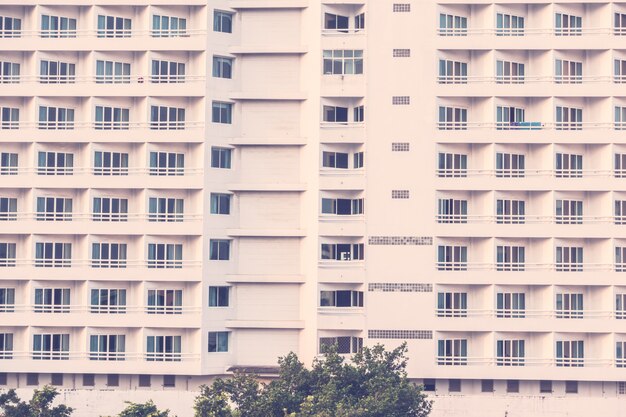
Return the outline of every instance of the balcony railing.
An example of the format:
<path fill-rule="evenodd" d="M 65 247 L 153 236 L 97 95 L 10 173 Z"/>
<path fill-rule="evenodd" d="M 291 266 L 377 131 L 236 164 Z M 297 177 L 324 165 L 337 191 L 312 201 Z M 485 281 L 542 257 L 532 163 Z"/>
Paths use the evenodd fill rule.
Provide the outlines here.
<path fill-rule="evenodd" d="M 533 169 L 525 168 L 523 169 L 436 169 L 435 173 L 437 177 L 444 178 L 475 177 L 517 178 L 545 177 L 562 178 L 575 178 L 600 177 L 609 178 L 613 177 L 618 178 L 626 178 L 626 169 Z"/>
<path fill-rule="evenodd" d="M 0 75 L 0 84 L 14 84 L 18 83 L 22 84 L 33 84 L 33 83 L 54 85 L 57 84 L 146 84 L 151 85 L 155 83 L 162 84 L 197 83 L 207 80 L 205 76 L 197 75 L 105 75 L 87 76 L 65 75 L 46 76 L 24 75 Z"/>
<path fill-rule="evenodd" d="M 626 28 L 616 28 L 610 27 L 590 28 L 584 27 L 582 28 L 455 28 L 437 28 L 436 33 L 440 36 L 496 36 L 500 37 L 513 36 L 569 36 L 594 35 L 612 35 L 619 36 L 626 35 Z"/>
<path fill-rule="evenodd" d="M 160 129 L 169 130 L 204 129 L 204 122 L 200 121 L 168 122 L 141 122 L 119 121 L 96 121 L 92 122 L 84 121 L 72 121 L 72 130 L 85 130 L 89 129 L 100 130 L 143 130 L 141 129 L 151 130 Z M 41 122 L 13 121 L 0 121 L 0 129 L 40 129 Z"/>
<path fill-rule="evenodd" d="M 534 309 L 499 309 L 435 309 L 435 315 L 440 318 L 453 317 L 480 318 L 516 318 L 531 319 L 535 318 L 542 319 L 550 318 L 554 319 L 558 318 L 609 319 L 626 319 L 626 311 L 606 310 L 593 310 L 589 309 L 579 310 L 562 310 L 548 309 L 544 310 Z"/>
<path fill-rule="evenodd" d="M 19 221 L 24 220 L 55 221 L 70 221 L 74 222 L 95 221 L 101 222 L 106 221 L 116 222 L 137 221 L 162 222 L 194 222 L 201 221 L 203 217 L 202 213 L 192 214 L 166 213 L 60 213 L 17 212 L 15 213 L 0 213 L 0 221 Z"/>
<path fill-rule="evenodd" d="M 436 128 L 440 130 L 537 130 L 626 130 L 626 122 L 542 122 L 538 121 L 516 122 L 464 122 L 436 122 Z"/>
<path fill-rule="evenodd" d="M 34 174 L 43 175 L 74 175 L 115 176 L 138 175 L 165 176 L 176 176 L 201 175 L 205 172 L 202 168 L 162 167 L 2 167 L 0 170 L 0 175 L 30 175 Z"/>
<path fill-rule="evenodd" d="M 198 361 L 200 358 L 200 354 L 194 353 L 165 353 L 157 352 L 153 353 L 139 352 L 93 352 L 83 351 L 79 352 L 71 351 L 64 352 L 38 351 L 0 351 L 0 360 L 21 360 L 25 359 L 46 360 L 92 360 L 93 357 L 112 358 L 107 360 L 113 360 L 117 361 L 121 358 L 126 361 L 174 361 L 178 362 L 183 361 Z"/>
<path fill-rule="evenodd" d="M 509 75 L 502 75 L 500 76 L 438 76 L 437 81 L 441 84 L 488 84 L 492 83 L 501 84 L 520 84 L 533 83 L 550 84 L 554 83 L 559 84 L 576 84 L 599 83 L 626 83 L 626 76 L 599 75 L 597 76 L 579 76 L 575 75 L 571 76 L 558 76 L 554 75 L 546 76 L 535 76 L 525 75 L 521 76 Z"/>
<path fill-rule="evenodd" d="M 14 39 L 39 37 L 39 38 L 62 39 L 85 38 L 102 38 L 108 41 L 112 39 L 138 38 L 158 38 L 195 37 L 207 35 L 207 30 L 201 29 L 182 29 L 160 30 L 146 30 L 114 29 L 62 30 L 0 30 L 0 38 L 10 38 Z"/>
<path fill-rule="evenodd" d="M 45 305 L 23 304 L 14 304 L 10 305 L 0 305 L 0 312 L 13 313 L 28 313 L 32 312 L 45 313 L 60 313 L 69 314 L 73 313 L 78 314 L 88 313 L 99 314 L 128 314 L 132 315 L 141 314 L 196 314 L 201 312 L 201 308 L 193 306 L 158 306 L 118 305 Z"/>
<path fill-rule="evenodd" d="M 445 224 L 451 223 L 454 224 L 547 224 L 566 225 L 579 224 L 612 224 L 621 225 L 626 224 L 626 216 L 564 216 L 558 215 L 509 215 L 505 214 L 499 215 L 451 215 L 446 214 L 442 215 L 435 215 L 436 223 Z"/>
<path fill-rule="evenodd" d="M 614 359 L 596 358 L 539 358 L 529 357 L 509 358 L 487 357 L 461 357 L 435 356 L 435 363 L 439 365 L 484 366 L 499 366 L 499 361 L 506 360 L 516 360 L 523 363 L 524 366 L 535 366 L 576 367 L 617 367 L 618 361 Z"/>
<path fill-rule="evenodd" d="M 42 259 L 20 258 L 14 259 L 0 259 L 0 267 L 55 267 L 72 267 L 76 268 L 91 267 L 94 261 L 91 259 Z M 130 259 L 125 261 L 127 268 L 192 268 L 199 268 L 203 265 L 201 260 L 146 260 Z"/>
<path fill-rule="evenodd" d="M 519 268 L 524 268 L 525 271 L 545 271 L 568 272 L 598 271 L 611 272 L 619 272 L 622 264 L 617 265 L 613 263 L 588 263 L 590 262 L 578 263 L 574 262 L 568 263 L 532 263 L 526 262 L 517 264 Z M 439 271 L 500 271 L 502 270 L 498 263 L 494 262 L 435 262 L 435 268 Z"/>
<path fill-rule="evenodd" d="M 346 28 L 344 29 L 322 29 L 321 34 L 325 36 L 346 36 L 351 35 L 349 36 L 360 35 L 365 35 L 366 33 L 365 29 Z"/>

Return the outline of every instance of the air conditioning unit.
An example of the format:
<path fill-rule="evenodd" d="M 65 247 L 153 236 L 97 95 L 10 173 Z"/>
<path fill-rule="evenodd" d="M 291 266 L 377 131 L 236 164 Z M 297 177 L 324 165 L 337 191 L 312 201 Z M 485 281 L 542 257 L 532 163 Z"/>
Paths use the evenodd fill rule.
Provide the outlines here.
<path fill-rule="evenodd" d="M 345 252 L 341 253 L 341 260 L 344 261 L 350 261 L 351 259 L 351 254 L 348 252 Z"/>

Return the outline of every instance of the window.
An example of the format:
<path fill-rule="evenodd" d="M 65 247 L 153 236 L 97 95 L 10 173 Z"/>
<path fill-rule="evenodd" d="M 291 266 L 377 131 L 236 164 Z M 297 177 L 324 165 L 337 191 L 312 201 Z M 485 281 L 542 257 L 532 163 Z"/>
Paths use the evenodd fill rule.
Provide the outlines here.
<path fill-rule="evenodd" d="M 622 293 L 618 293 L 617 295 L 616 293 L 616 305 L 615 309 L 616 313 L 616 318 L 619 319 L 625 319 L 626 317 L 626 294 Z"/>
<path fill-rule="evenodd" d="M 61 108 L 45 106 L 39 106 L 39 123 L 38 125 L 39 129 L 51 129 L 53 130 L 74 129 L 74 109 L 66 108 Z"/>
<path fill-rule="evenodd" d="M 354 122 L 358 123 L 360 122 L 364 122 L 364 106 L 362 105 L 360 106 L 354 107 L 353 112 L 353 118 Z"/>
<path fill-rule="evenodd" d="M 0 359 L 13 359 L 13 333 L 0 333 Z"/>
<path fill-rule="evenodd" d="M 151 106 L 150 115 L 150 128 L 154 130 L 180 130 L 185 128 L 185 109 L 181 108 L 161 106 Z"/>
<path fill-rule="evenodd" d="M 185 155 L 181 153 L 165 152 L 150 152 L 149 156 L 150 166 L 150 175 L 184 175 L 185 159 Z"/>
<path fill-rule="evenodd" d="M 346 243 L 344 244 L 321 244 L 321 260 L 347 261 L 355 261 L 364 259 L 364 244 L 350 244 Z"/>
<path fill-rule="evenodd" d="M 320 307 L 363 307 L 363 291 L 339 290 L 334 291 L 320 291 Z"/>
<path fill-rule="evenodd" d="M 209 260 L 217 260 L 224 261 L 230 259 L 230 247 L 231 241 L 224 239 L 210 239 L 210 248 Z"/>
<path fill-rule="evenodd" d="M 618 225 L 622 225 L 626 224 L 626 200 L 616 200 L 614 203 L 614 208 L 615 206 L 614 213 L 615 217 L 614 218 L 614 223 Z"/>
<path fill-rule="evenodd" d="M 37 173 L 40 175 L 73 175 L 73 153 L 53 152 L 38 152 L 38 168 Z"/>
<path fill-rule="evenodd" d="M 13 312 L 15 309 L 15 288 L 0 288 L 0 312 Z"/>
<path fill-rule="evenodd" d="M 584 341 L 580 340 L 581 341 L 571 340 L 573 341 L 566 340 L 568 341 L 556 341 L 556 366 L 561 367 L 580 367 L 584 366 Z"/>
<path fill-rule="evenodd" d="M 334 152 L 322 151 L 322 166 L 326 168 L 332 168 L 349 169 L 348 162 L 349 153 Z"/>
<path fill-rule="evenodd" d="M 127 221 L 128 217 L 128 199 L 122 198 L 94 197 L 93 202 L 93 208 L 92 221 Z"/>
<path fill-rule="evenodd" d="M 0 197 L 0 221 L 15 220 L 17 219 L 17 198 Z"/>
<path fill-rule="evenodd" d="M 151 197 L 148 202 L 149 214 L 148 219 L 152 222 L 156 221 L 161 222 L 178 222 L 183 221 L 184 209 L 184 199 L 170 198 L 157 198 Z"/>
<path fill-rule="evenodd" d="M 467 83 L 468 69 L 468 64 L 464 62 L 441 59 L 439 61 L 439 75 L 438 79 L 439 83 L 450 84 L 463 84 Z"/>
<path fill-rule="evenodd" d="M 232 112 L 233 104 L 231 103 L 213 101 L 212 106 L 212 123 L 228 124 L 232 124 Z"/>
<path fill-rule="evenodd" d="M 125 335 L 90 335 L 89 352 L 89 360 L 96 360 L 117 361 L 125 359 Z"/>
<path fill-rule="evenodd" d="M 107 374 L 107 381 L 106 385 L 109 387 L 115 387 L 119 386 L 119 374 Z"/>
<path fill-rule="evenodd" d="M 14 267 L 16 264 L 16 244 L 14 243 L 0 242 L 0 267 Z"/>
<path fill-rule="evenodd" d="M 525 177 L 525 156 L 521 154 L 516 154 L 497 152 L 496 155 L 496 177 L 504 178 Z"/>
<path fill-rule="evenodd" d="M 497 340 L 496 345 L 496 365 L 501 366 L 524 366 L 525 348 L 525 340 Z"/>
<path fill-rule="evenodd" d="M 461 380 L 459 379 L 451 379 L 448 381 L 449 383 L 448 391 L 451 392 L 461 392 Z"/>
<path fill-rule="evenodd" d="M 519 126 L 525 122 L 525 111 L 523 108 L 519 108 L 506 106 L 496 106 L 496 128 L 499 130 L 517 129 Z"/>
<path fill-rule="evenodd" d="M 525 293 L 507 292 L 498 292 L 496 295 L 496 317 L 501 318 L 525 318 Z"/>
<path fill-rule="evenodd" d="M 363 344 L 363 338 L 359 337 L 342 336 L 338 337 L 319 337 L 319 353 L 322 354 L 328 351 L 328 349 L 335 345 L 338 354 L 347 354 L 358 353 L 362 350 Z"/>
<path fill-rule="evenodd" d="M 582 109 L 573 108 L 560 106 L 556 106 L 556 130 L 582 130 Z"/>
<path fill-rule="evenodd" d="M 555 59 L 555 83 L 582 83 L 582 70 L 583 66 L 582 62 L 568 61 L 570 60 Z"/>
<path fill-rule="evenodd" d="M 519 393 L 519 380 L 507 380 L 507 385 L 506 387 L 507 393 Z"/>
<path fill-rule="evenodd" d="M 56 386 L 62 386 L 63 384 L 63 375 L 65 374 L 59 373 L 54 373 L 52 374 L 51 375 L 51 385 Z"/>
<path fill-rule="evenodd" d="M 12 153 L 0 152 L 0 175 L 17 175 L 18 165 L 18 153 Z"/>
<path fill-rule="evenodd" d="M 439 110 L 438 127 L 441 130 L 467 130 L 467 109 L 453 107 L 439 106 Z"/>
<path fill-rule="evenodd" d="M 438 245 L 438 258 L 437 269 L 440 271 L 463 271 L 467 270 L 467 246 L 449 245 Z"/>
<path fill-rule="evenodd" d="M 0 107 L 0 114 L 1 118 L 0 123 L 0 129 L 19 129 L 19 108 Z"/>
<path fill-rule="evenodd" d="M 353 155 L 353 167 L 356 169 L 363 168 L 364 166 L 364 152 L 355 152 Z"/>
<path fill-rule="evenodd" d="M 467 155 L 463 154 L 446 153 L 440 152 L 438 154 L 438 177 L 467 177 Z"/>
<path fill-rule="evenodd" d="M 556 153 L 556 178 L 582 178 L 583 160 L 583 156 L 581 155 L 561 153 Z"/>
<path fill-rule="evenodd" d="M 574 200 L 556 199 L 556 224 L 583 224 L 583 201 L 578 200 Z"/>
<path fill-rule="evenodd" d="M 486 380 L 481 380 L 481 392 L 490 392 L 490 393 L 494 392 L 494 381 L 490 379 Z"/>
<path fill-rule="evenodd" d="M 323 106 L 323 121 L 329 123 L 339 123 L 348 124 L 348 107 L 327 106 Z"/>
<path fill-rule="evenodd" d="M 232 149 L 227 148 L 211 147 L 211 167 L 214 168 L 230 169 L 231 167 L 232 153 Z"/>
<path fill-rule="evenodd" d="M 626 14 L 620 13 L 614 13 L 614 34 L 618 35 L 622 35 L 626 33 Z"/>
<path fill-rule="evenodd" d="M 323 75 L 346 75 L 363 74 L 363 50 L 323 50 Z"/>
<path fill-rule="evenodd" d="M 213 77 L 218 78 L 232 79 L 232 73 L 233 59 L 231 58 L 217 56 L 213 56 L 213 67 L 212 73 Z"/>
<path fill-rule="evenodd" d="M 53 84 L 74 83 L 76 74 L 75 64 L 66 62 L 57 61 L 41 60 L 40 63 L 40 76 L 39 81 L 44 84 Z"/>
<path fill-rule="evenodd" d="M 615 247 L 615 271 L 618 272 L 626 272 L 626 247 Z"/>
<path fill-rule="evenodd" d="M 467 292 L 439 292 L 437 295 L 437 317 L 467 317 Z"/>
<path fill-rule="evenodd" d="M 571 36 L 580 36 L 582 33 L 582 17 L 560 13 L 555 13 L 555 35 L 558 36 L 570 35 Z"/>
<path fill-rule="evenodd" d="M 94 268 L 125 268 L 127 259 L 127 243 L 92 243 L 91 266 Z"/>
<path fill-rule="evenodd" d="M 552 393 L 553 391 L 553 385 L 551 380 L 540 380 L 540 387 L 539 389 L 540 393 Z"/>
<path fill-rule="evenodd" d="M 181 314 L 182 310 L 182 290 L 166 289 L 160 289 L 156 290 L 148 290 L 147 310 L 148 314 Z"/>
<path fill-rule="evenodd" d="M 626 60 L 615 59 L 614 62 L 614 82 L 617 83 L 622 83 L 626 82 Z"/>
<path fill-rule="evenodd" d="M 496 271 L 525 271 L 525 246 L 496 245 Z"/>
<path fill-rule="evenodd" d="M 431 392 L 435 392 L 436 390 L 436 380 L 434 379 L 424 379 L 423 382 L 424 391 Z"/>
<path fill-rule="evenodd" d="M 614 108 L 615 124 L 615 130 L 626 130 L 626 107 L 615 106 Z M 4 113 L 3 115 L 3 122 L 4 120 Z"/>
<path fill-rule="evenodd" d="M 49 242 L 36 242 L 35 265 L 37 267 L 71 267 L 71 253 L 72 245 L 71 243 Z"/>
<path fill-rule="evenodd" d="M 65 360 L 69 359 L 69 334 L 33 334 L 33 349 L 32 358 L 34 359 L 49 360 Z"/>
<path fill-rule="evenodd" d="M 130 63 L 118 62 L 112 61 L 96 60 L 96 83 L 102 84 L 103 83 L 130 83 L 131 65 Z"/>
<path fill-rule="evenodd" d="M 229 307 L 229 299 L 230 287 L 226 286 L 209 286 L 209 307 Z"/>
<path fill-rule="evenodd" d="M 524 36 L 525 19 L 524 17 L 500 13 L 496 13 L 496 34 L 499 36 Z"/>
<path fill-rule="evenodd" d="M 4 62 L 0 61 L 0 83 L 19 83 L 20 79 L 20 63 Z M 2 19 L 0 16 L 0 20 Z"/>
<path fill-rule="evenodd" d="M 208 332 L 208 352 L 211 353 L 224 352 L 228 352 L 229 332 Z"/>
<path fill-rule="evenodd" d="M 210 193 L 210 213 L 213 214 L 230 215 L 231 196 L 230 194 L 214 193 Z"/>
<path fill-rule="evenodd" d="M 556 296 L 556 318 L 583 318 L 583 293 L 557 293 Z"/>
<path fill-rule="evenodd" d="M 95 386 L 95 375 L 93 374 L 83 374 L 82 381 L 82 385 L 84 386 L 91 387 Z"/>
<path fill-rule="evenodd" d="M 509 61 L 497 60 L 496 63 L 496 82 L 499 84 L 517 84 L 524 83 L 525 73 L 525 64 L 521 63 L 513 62 Z"/>
<path fill-rule="evenodd" d="M 525 224 L 525 201 L 521 200 L 505 199 L 496 199 L 496 223 L 501 224 Z"/>
<path fill-rule="evenodd" d="M 182 268 L 182 258 L 183 244 L 150 243 L 148 246 L 148 268 Z"/>
<path fill-rule="evenodd" d="M 39 374 L 37 373 L 27 373 L 26 376 L 26 385 L 29 386 L 35 386 L 39 385 Z"/>
<path fill-rule="evenodd" d="M 213 30 L 216 32 L 228 33 L 232 33 L 232 27 L 233 13 L 222 11 L 214 10 L 214 17 Z"/>
<path fill-rule="evenodd" d="M 150 387 L 151 385 L 151 375 L 139 375 L 139 378 L 138 383 L 139 387 Z"/>
<path fill-rule="evenodd" d="M 359 215 L 363 214 L 364 210 L 364 199 L 342 199 L 322 198 L 322 202 L 321 204 L 322 210 L 322 214 L 345 215 Z"/>
<path fill-rule="evenodd" d="M 167 16 L 153 15 L 152 22 L 152 37 L 167 37 L 186 36 L 187 20 L 186 18 L 171 16 Z"/>
<path fill-rule="evenodd" d="M 176 376 L 174 375 L 164 375 L 163 378 L 163 387 L 175 387 L 176 385 Z"/>
<path fill-rule="evenodd" d="M 565 381 L 565 393 L 578 393 L 578 381 Z"/>
<path fill-rule="evenodd" d="M 104 288 L 95 288 L 90 291 L 91 295 L 90 298 L 91 302 L 90 309 L 91 313 L 106 313 L 113 314 L 126 312 L 126 289 Z"/>
<path fill-rule="evenodd" d="M 616 344 L 616 352 L 615 356 L 616 362 L 616 367 L 621 368 L 622 368 L 626 367 L 626 342 L 622 341 L 617 341 Z M 0 337 L 0 342 L 1 340 L 1 335 Z"/>
<path fill-rule="evenodd" d="M 70 310 L 70 288 L 36 288 L 35 293 L 34 312 L 41 312 L 68 313 Z"/>
<path fill-rule="evenodd" d="M 467 17 L 451 15 L 447 14 L 439 14 L 439 34 L 445 36 L 467 36 L 468 21 Z"/>
<path fill-rule="evenodd" d="M 8 383 L 8 374 L 4 372 L 0 372 L 0 385 L 7 385 Z"/>
<path fill-rule="evenodd" d="M 16 38 L 21 36 L 21 19 L 19 18 L 4 16 L 0 16 L 0 38 Z"/>
<path fill-rule="evenodd" d="M 557 246 L 556 249 L 556 271 L 579 271 L 577 272 L 583 271 L 583 247 L 573 247 Z"/>
<path fill-rule="evenodd" d="M 451 199 L 438 199 L 438 208 L 437 223 L 467 223 L 467 200 Z"/>
<path fill-rule="evenodd" d="M 181 336 L 147 336 L 147 350 L 146 361 L 181 361 Z"/>
<path fill-rule="evenodd" d="M 354 17 L 355 31 L 357 31 L 365 29 L 365 13 L 360 13 L 362 14 L 359 14 Z"/>
<path fill-rule="evenodd" d="M 76 19 L 67 17 L 59 16 L 41 15 L 41 38 L 63 38 L 76 37 Z"/>
<path fill-rule="evenodd" d="M 131 37 L 132 29 L 132 20 L 128 18 L 114 16 L 98 15 L 97 18 L 97 33 L 99 38 L 106 37 L 114 37 L 116 38 Z"/>
<path fill-rule="evenodd" d="M 95 106 L 95 130 L 125 130 L 129 129 L 129 108 L 123 108 L 103 106 Z"/>
<path fill-rule="evenodd" d="M 445 339 L 443 340 L 438 340 L 438 350 L 437 365 L 467 365 L 467 339 Z"/>
<path fill-rule="evenodd" d="M 63 221 L 72 220 L 72 211 L 73 201 L 71 198 L 55 197 L 37 197 L 36 202 L 37 213 L 36 218 L 37 220 L 54 221 Z"/>
<path fill-rule="evenodd" d="M 181 83 L 185 82 L 185 74 L 186 72 L 185 63 L 181 63 L 172 61 L 156 60 L 152 60 L 151 69 L 151 83 Z"/>
<path fill-rule="evenodd" d="M 347 16 L 338 15 L 329 13 L 324 13 L 324 29 L 346 33 L 348 32 L 349 24 L 349 17 Z"/>
<path fill-rule="evenodd" d="M 128 153 L 101 151 L 94 151 L 94 175 L 128 175 L 128 162 L 129 158 Z"/>

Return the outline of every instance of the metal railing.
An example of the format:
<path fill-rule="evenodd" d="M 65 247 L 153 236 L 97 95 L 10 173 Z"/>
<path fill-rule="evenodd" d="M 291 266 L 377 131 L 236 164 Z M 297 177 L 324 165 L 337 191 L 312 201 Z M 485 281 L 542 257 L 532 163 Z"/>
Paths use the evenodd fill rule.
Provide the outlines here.
<path fill-rule="evenodd" d="M 201 312 L 201 308 L 193 306 L 152 306 L 146 305 L 142 306 L 134 305 L 78 305 L 24 304 L 2 304 L 0 307 L 0 312 L 23 313 L 35 312 L 40 313 L 70 313 L 117 314 L 195 314 Z"/>
<path fill-rule="evenodd" d="M 471 215 L 439 214 L 434 216 L 437 223 L 446 224 L 522 224 L 561 224 L 565 225 L 578 224 L 615 224 L 619 225 L 626 224 L 626 215 L 622 216 L 583 216 L 573 215 L 569 216 L 555 215 L 516 215 L 512 214 L 488 215 Z"/>
<path fill-rule="evenodd" d="M 198 37 L 207 34 L 207 30 L 201 29 L 180 29 L 158 30 L 109 29 L 92 29 L 84 30 L 70 29 L 66 30 L 57 29 L 53 30 L 0 30 L 0 38 L 31 38 L 35 37 L 55 39 L 94 38 L 100 38 L 108 40 L 122 38 L 148 37 L 157 38 Z"/>
<path fill-rule="evenodd" d="M 63 213 L 45 212 L 47 213 L 33 212 L 0 212 L 0 221 L 8 221 L 33 220 L 44 221 L 109 221 L 116 222 L 137 221 L 160 222 L 179 222 L 200 221 L 204 216 L 200 213 L 189 214 L 175 213 Z"/>
<path fill-rule="evenodd" d="M 11 360 L 20 359 L 49 360 L 114 360 L 116 361 L 123 360 L 159 362 L 179 361 L 195 361 L 200 359 L 200 354 L 192 353 L 174 353 L 156 352 L 152 353 L 144 352 L 93 352 L 83 351 L 79 352 L 71 351 L 0 351 L 0 359 L 7 359 Z"/>
<path fill-rule="evenodd" d="M 436 122 L 437 129 L 442 130 L 472 130 L 479 129 L 502 130 L 566 130 L 568 131 L 575 130 L 602 129 L 607 130 L 611 129 L 616 130 L 626 130 L 626 122 L 540 122 L 536 121 L 516 122 L 470 122 L 461 121 L 457 122 Z"/>
<path fill-rule="evenodd" d="M 141 129 L 150 130 L 175 130 L 198 129 L 203 128 L 205 124 L 201 121 L 167 122 L 149 122 L 111 121 L 83 121 L 61 122 L 46 122 L 24 121 L 0 121 L 0 129 L 14 130 L 23 129 L 36 129 L 83 130 L 87 129 L 102 130 L 137 130 Z"/>
<path fill-rule="evenodd" d="M 481 309 L 444 308 L 440 309 L 435 309 L 435 315 L 440 318 L 445 318 L 449 317 L 456 318 L 526 318 L 530 319 L 535 318 L 548 318 L 595 319 L 622 319 L 626 318 L 626 311 L 604 310 L 592 310 L 588 309 L 580 310 L 563 310 L 549 309 L 545 310 L 533 309 Z"/>
<path fill-rule="evenodd" d="M 626 76 L 603 75 L 599 76 L 590 76 L 566 75 L 560 76 L 556 75 L 542 76 L 535 76 L 523 75 L 519 76 L 511 75 L 497 75 L 495 76 L 438 76 L 436 81 L 440 84 L 472 84 L 476 83 L 515 84 L 538 83 L 575 84 L 598 83 L 626 83 Z"/>
<path fill-rule="evenodd" d="M 595 271 L 614 272 L 622 272 L 626 271 L 626 264 L 604 263 L 592 263 L 588 262 L 580 263 L 574 262 L 564 263 L 549 263 L 511 262 L 502 263 L 492 262 L 435 262 L 435 268 L 439 271 L 540 271 L 571 272 Z M 518 268 L 516 269 L 506 269 L 508 268 Z"/>
<path fill-rule="evenodd" d="M 436 29 L 436 33 L 440 36 L 467 36 L 471 35 L 506 36 L 544 36 L 548 35 L 557 36 L 572 36 L 595 35 L 610 35 L 621 36 L 626 35 L 626 28 L 601 27 L 597 28 L 592 28 L 584 27 L 582 28 L 448 28 L 440 28 Z"/>
<path fill-rule="evenodd" d="M 17 83 L 30 84 L 34 83 L 43 84 L 140 84 L 178 84 L 205 81 L 206 77 L 199 75 L 105 75 L 87 76 L 65 75 L 51 75 L 47 76 L 35 75 L 0 75 L 0 84 L 19 84 Z"/>
<path fill-rule="evenodd" d="M 2 258 L 0 261 L 0 267 L 63 267 L 67 268 L 72 267 L 92 267 L 94 260 L 90 259 L 44 259 L 22 258 Z M 156 268 L 173 269 L 198 268 L 202 266 L 202 261 L 198 260 L 147 260 L 131 259 L 125 261 L 126 268 L 147 268 L 151 269 Z"/>
<path fill-rule="evenodd" d="M 531 169 L 525 168 L 523 169 L 436 169 L 435 174 L 439 177 L 459 178 L 460 177 L 485 177 L 508 178 L 522 178 L 543 177 L 566 178 L 606 177 L 626 178 L 626 169 Z"/>

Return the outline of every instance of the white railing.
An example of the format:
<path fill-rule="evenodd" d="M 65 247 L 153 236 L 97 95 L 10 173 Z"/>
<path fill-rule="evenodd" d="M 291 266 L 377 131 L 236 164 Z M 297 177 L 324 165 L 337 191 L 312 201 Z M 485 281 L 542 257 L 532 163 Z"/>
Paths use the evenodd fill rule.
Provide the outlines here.
<path fill-rule="evenodd" d="M 90 38 L 101 38 L 107 40 L 140 37 L 166 38 L 195 37 L 202 36 L 207 34 L 207 30 L 201 29 L 182 29 L 160 30 L 148 30 L 114 29 L 63 30 L 0 30 L 0 38 L 30 38 L 35 37 L 55 39 Z"/>
<path fill-rule="evenodd" d="M 112 221 L 116 222 L 135 221 L 162 222 L 179 222 L 200 221 L 203 217 L 202 213 L 192 214 L 160 213 L 60 213 L 19 212 L 15 213 L 0 212 L 0 221 L 38 220 L 39 221 Z"/>
<path fill-rule="evenodd" d="M 584 76 L 568 75 L 558 76 L 554 75 L 546 76 L 534 76 L 524 75 L 520 76 L 510 75 L 502 75 L 500 76 L 438 76 L 437 81 L 441 84 L 468 84 L 481 83 L 512 84 L 541 83 L 572 84 L 601 83 L 622 83 L 626 82 L 626 76 L 615 76 L 611 75 L 599 76 Z"/>
<path fill-rule="evenodd" d="M 70 130 L 82 130 L 86 129 L 103 130 L 133 130 L 137 129 L 156 130 L 175 130 L 198 129 L 204 127 L 204 122 L 199 121 L 169 122 L 140 122 L 118 121 L 85 121 L 51 122 L 21 121 L 2 121 L 0 124 L 0 129 L 19 129 Z"/>
<path fill-rule="evenodd" d="M 622 362 L 621 360 L 600 358 L 544 358 L 522 357 L 484 357 L 450 356 L 435 356 L 435 363 L 439 365 L 454 365 L 461 366 L 465 365 L 474 366 L 541 366 L 568 367 L 609 367 L 620 366 L 617 364 Z"/>
<path fill-rule="evenodd" d="M 152 84 L 176 84 L 205 81 L 206 77 L 199 75 L 106 75 L 86 76 L 64 75 L 45 76 L 35 75 L 0 75 L 0 84 L 32 83 L 45 84 L 111 84 L 149 84 L 153 89 Z"/>
<path fill-rule="evenodd" d="M 157 352 L 153 353 L 133 352 L 89 352 L 59 351 L 0 351 L 0 360 L 5 359 L 13 360 L 18 359 L 53 360 L 112 360 L 117 361 L 124 360 L 158 362 L 183 361 L 200 360 L 200 354 L 192 353 L 163 353 Z"/>
<path fill-rule="evenodd" d="M 0 259 L 0 267 L 86 267 L 92 267 L 95 261 L 97 267 L 98 263 L 109 262 L 114 262 L 114 260 L 110 261 L 106 260 L 78 259 L 44 259 L 22 258 Z M 119 260 L 119 265 L 123 262 L 126 268 L 168 269 L 198 268 L 202 266 L 202 261 L 198 260 L 144 260 L 132 259 L 130 260 Z"/>
<path fill-rule="evenodd" d="M 196 175 L 202 175 L 205 171 L 201 168 L 169 168 L 165 167 L 161 168 L 156 167 L 152 168 L 148 167 L 0 167 L 0 175 L 38 174 L 39 175 L 83 175 L 106 176 L 146 175 L 157 176 L 173 176 Z"/>
<path fill-rule="evenodd" d="M 447 223 L 454 224 L 529 224 L 565 224 L 569 225 L 574 224 L 626 224 L 626 216 L 578 216 L 574 215 L 570 216 L 544 215 L 452 215 L 444 214 L 435 216 L 436 223 L 447 224 Z"/>
<path fill-rule="evenodd" d="M 435 262 L 435 268 L 439 271 L 545 271 L 568 272 L 605 271 L 603 272 L 622 272 L 626 271 L 626 264 L 602 263 L 591 263 L 587 262 L 581 263 L 552 263 L 506 262 L 502 263 L 488 262 Z"/>
<path fill-rule="evenodd" d="M 109 314 L 192 314 L 201 313 L 201 308 L 193 306 L 158 306 L 116 305 L 70 305 L 16 304 L 12 305 L 4 304 L 0 306 L 0 312 L 29 313 L 27 312 L 56 313 L 80 313 Z"/>
<path fill-rule="evenodd" d="M 446 177 L 454 178 L 463 177 L 486 177 L 509 178 L 542 177 L 569 178 L 602 177 L 607 177 L 626 178 L 626 169 L 530 169 L 526 168 L 522 169 L 435 169 L 436 176 L 445 178 Z"/>
<path fill-rule="evenodd" d="M 507 36 L 544 36 L 548 35 L 557 36 L 607 35 L 615 35 L 617 36 L 626 35 L 626 28 L 614 28 L 610 27 L 590 28 L 583 28 L 449 28 L 439 28 L 435 30 L 439 36 L 463 36 L 474 35 Z"/>
<path fill-rule="evenodd" d="M 562 130 L 567 131 L 578 130 L 601 129 L 626 130 L 626 122 L 541 122 L 535 121 L 513 122 L 466 122 L 460 121 L 458 122 L 436 122 L 437 129 L 442 130 L 472 130 L 479 129 L 502 130 Z"/>
<path fill-rule="evenodd" d="M 340 128 L 362 128 L 366 125 L 365 124 L 364 122 L 329 122 L 324 121 L 320 122 L 320 127 L 325 129 Z"/>
<path fill-rule="evenodd" d="M 527 309 L 457 309 L 451 308 L 447 309 L 435 309 L 435 315 L 440 318 L 450 317 L 457 318 L 461 317 L 476 318 L 556 318 L 586 319 L 588 318 L 597 319 L 621 319 L 626 318 L 626 312 L 610 310 L 557 310 L 551 309 L 547 310 Z"/>
<path fill-rule="evenodd" d="M 345 28 L 347 29 L 323 29 L 321 30 L 321 34 L 325 36 L 340 36 L 353 35 L 351 36 L 358 35 L 364 35 L 366 34 L 365 29 Z"/>

